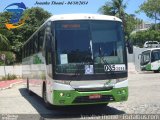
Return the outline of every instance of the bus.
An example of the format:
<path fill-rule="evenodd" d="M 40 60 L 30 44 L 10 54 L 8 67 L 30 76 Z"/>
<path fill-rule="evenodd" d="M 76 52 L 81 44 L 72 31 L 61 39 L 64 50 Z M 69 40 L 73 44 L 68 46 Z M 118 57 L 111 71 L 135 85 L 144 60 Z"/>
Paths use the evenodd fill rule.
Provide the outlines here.
<path fill-rule="evenodd" d="M 142 52 L 143 53 L 139 55 L 141 56 L 140 63 L 140 67 L 142 71 L 155 71 L 153 72 L 158 73 L 160 70 L 160 48 L 151 48 L 153 49 L 149 49 Z"/>
<path fill-rule="evenodd" d="M 127 75 L 128 77 L 127 66 L 127 56 L 126 43 L 124 39 L 124 35 L 122 22 L 119 18 L 112 16 L 93 14 L 65 14 L 61 15 L 54 15 L 48 19 L 46 21 L 23 45 L 23 58 L 22 62 L 23 66 L 22 68 L 23 72 L 23 79 L 27 81 L 27 89 L 30 94 L 35 93 L 44 99 L 45 104 L 48 109 L 51 106 L 64 106 L 77 105 L 100 104 L 104 104 L 106 105 L 111 102 L 117 102 L 126 101 L 128 98 L 128 82 Z M 131 46 L 127 44 L 129 53 L 132 53 L 133 51 Z"/>

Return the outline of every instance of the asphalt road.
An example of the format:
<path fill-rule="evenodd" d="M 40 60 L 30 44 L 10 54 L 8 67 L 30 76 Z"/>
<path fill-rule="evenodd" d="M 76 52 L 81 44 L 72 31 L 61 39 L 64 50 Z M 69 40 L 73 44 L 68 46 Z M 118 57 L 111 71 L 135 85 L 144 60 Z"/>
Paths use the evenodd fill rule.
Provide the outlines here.
<path fill-rule="evenodd" d="M 106 119 L 105 117 L 109 115 L 113 115 L 116 117 L 117 115 L 134 114 L 160 114 L 160 93 L 159 95 L 160 89 L 160 73 L 143 73 L 138 74 L 129 74 L 129 97 L 128 101 L 124 102 L 116 103 L 112 103 L 107 106 L 97 106 L 99 105 L 91 106 L 75 106 L 69 107 L 53 108 L 52 110 L 48 110 L 44 107 L 44 103 L 42 99 L 39 97 L 35 95 L 31 96 L 28 95 L 24 85 L 22 84 L 14 86 L 13 88 L 0 91 L 0 119 L 2 118 L 3 119 L 8 117 L 17 119 L 24 119 L 28 120 L 35 119 L 41 120 L 46 119 L 76 119 L 90 119 L 86 117 L 88 117 L 98 119 L 99 119 L 100 116 L 102 119 Z"/>

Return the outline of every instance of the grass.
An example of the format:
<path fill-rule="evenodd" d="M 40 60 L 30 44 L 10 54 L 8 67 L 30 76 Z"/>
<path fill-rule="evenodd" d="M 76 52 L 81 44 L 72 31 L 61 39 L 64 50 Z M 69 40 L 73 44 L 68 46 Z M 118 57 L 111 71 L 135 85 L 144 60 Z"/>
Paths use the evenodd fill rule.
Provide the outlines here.
<path fill-rule="evenodd" d="M 9 74 L 5 76 L 3 76 L 0 80 L 0 81 L 11 80 L 17 79 L 17 76 L 13 74 Z"/>

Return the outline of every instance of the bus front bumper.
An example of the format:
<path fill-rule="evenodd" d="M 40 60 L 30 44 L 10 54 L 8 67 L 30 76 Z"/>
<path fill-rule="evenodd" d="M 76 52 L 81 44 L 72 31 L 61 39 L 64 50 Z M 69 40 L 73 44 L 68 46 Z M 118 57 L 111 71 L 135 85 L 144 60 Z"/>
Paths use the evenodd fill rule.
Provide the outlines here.
<path fill-rule="evenodd" d="M 53 105 L 63 106 L 68 105 L 77 105 L 94 104 L 101 104 L 113 102 L 117 102 L 126 101 L 128 98 L 128 87 L 125 87 L 121 88 L 113 88 L 112 90 L 102 91 L 97 91 L 85 92 L 81 92 L 73 90 L 54 90 L 52 96 L 53 94 Z M 94 96 L 92 95 L 100 95 L 100 98 L 90 98 L 90 96 Z"/>

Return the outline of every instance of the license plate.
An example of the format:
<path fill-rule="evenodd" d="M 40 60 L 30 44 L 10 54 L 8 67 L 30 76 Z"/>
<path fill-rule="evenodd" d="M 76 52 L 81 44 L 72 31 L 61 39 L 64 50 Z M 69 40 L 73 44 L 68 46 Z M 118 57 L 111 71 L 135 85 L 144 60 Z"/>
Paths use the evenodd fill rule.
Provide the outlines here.
<path fill-rule="evenodd" d="M 99 94 L 92 94 L 94 95 L 90 95 L 89 98 L 90 99 L 100 99 L 101 97 L 101 95 Z"/>

